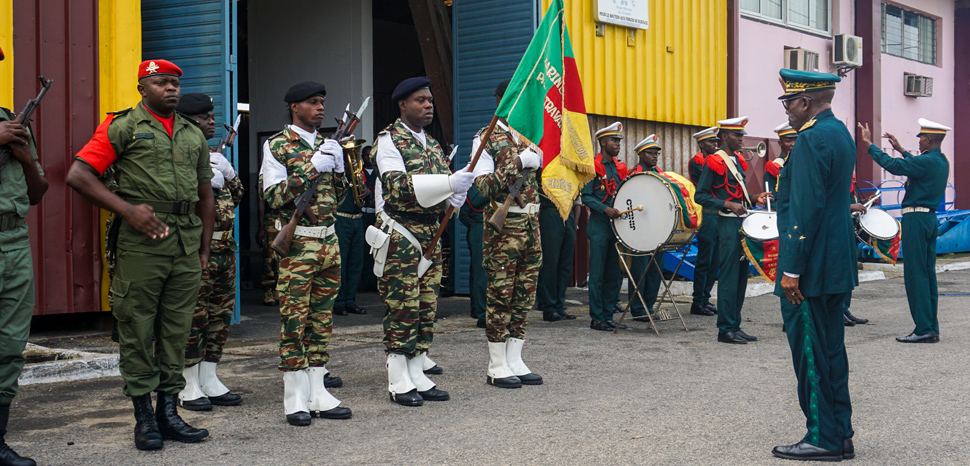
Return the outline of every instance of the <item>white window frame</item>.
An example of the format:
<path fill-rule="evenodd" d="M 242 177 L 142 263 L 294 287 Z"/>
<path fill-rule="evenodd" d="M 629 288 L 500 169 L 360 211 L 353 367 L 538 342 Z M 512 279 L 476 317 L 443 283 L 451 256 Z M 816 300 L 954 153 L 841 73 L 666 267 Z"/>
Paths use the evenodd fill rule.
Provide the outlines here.
<path fill-rule="evenodd" d="M 833 0 L 809 0 L 817 2 L 826 2 L 828 7 L 827 12 L 827 29 L 820 29 L 792 22 L 788 20 L 789 4 L 789 0 L 780 0 L 781 4 L 782 18 L 780 19 L 757 12 L 750 11 L 743 8 L 739 0 L 738 5 L 742 17 L 773 24 L 826 38 L 831 38 L 832 24 L 832 6 Z M 762 12 L 767 0 L 759 0 Z"/>

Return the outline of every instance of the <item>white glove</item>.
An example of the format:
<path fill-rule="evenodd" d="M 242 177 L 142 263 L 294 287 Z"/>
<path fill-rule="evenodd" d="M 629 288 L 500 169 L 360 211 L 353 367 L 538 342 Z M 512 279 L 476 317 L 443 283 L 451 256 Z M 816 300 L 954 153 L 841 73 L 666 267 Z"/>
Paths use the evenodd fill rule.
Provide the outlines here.
<path fill-rule="evenodd" d="M 210 181 L 212 189 L 222 189 L 225 184 L 225 178 L 221 171 L 217 170 L 218 169 L 213 169 L 213 176 Z"/>
<path fill-rule="evenodd" d="M 221 172 L 226 182 L 236 177 L 236 172 L 231 164 L 223 154 L 216 152 L 212 152 L 210 155 L 210 165 L 213 167 L 214 171 L 217 170 Z"/>
<path fill-rule="evenodd" d="M 322 148 L 315 152 L 311 158 L 311 162 L 318 172 L 324 173 L 325 172 L 332 172 L 336 165 L 335 158 L 330 154 L 323 152 Z"/>
<path fill-rule="evenodd" d="M 541 157 L 536 153 L 530 149 L 526 149 L 520 153 L 518 157 L 521 160 L 523 169 L 536 169 L 540 168 L 542 161 Z"/>
<path fill-rule="evenodd" d="M 449 176 L 449 182 L 453 192 L 465 194 L 470 188 L 474 182 L 475 177 L 474 173 L 467 172 L 467 167 L 456 172 Z"/>
<path fill-rule="evenodd" d="M 465 201 L 467 196 L 467 190 L 466 192 L 454 193 L 448 198 L 449 202 L 453 207 L 457 209 L 461 208 Z"/>

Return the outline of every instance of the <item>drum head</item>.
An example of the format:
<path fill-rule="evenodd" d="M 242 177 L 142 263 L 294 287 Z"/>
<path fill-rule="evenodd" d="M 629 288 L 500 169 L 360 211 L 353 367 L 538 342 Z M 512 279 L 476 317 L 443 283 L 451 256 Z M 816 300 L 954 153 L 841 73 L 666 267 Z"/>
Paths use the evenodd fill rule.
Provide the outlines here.
<path fill-rule="evenodd" d="M 899 225 L 894 217 L 885 211 L 877 208 L 869 208 L 865 214 L 861 215 L 859 222 L 860 228 L 871 236 L 881 240 L 891 240 L 899 233 Z"/>
<path fill-rule="evenodd" d="M 742 224 L 743 233 L 748 237 L 760 241 L 766 241 L 776 239 L 780 236 L 777 227 L 777 216 L 776 212 L 753 211 L 749 211 L 749 215 L 745 219 Z"/>
<path fill-rule="evenodd" d="M 630 212 L 612 221 L 614 232 L 618 240 L 629 249 L 642 253 L 652 252 L 667 241 L 675 229 L 680 212 L 680 208 L 668 185 L 660 178 L 650 173 L 638 173 L 627 178 L 619 187 L 612 207 L 620 211 L 634 209 L 642 205 L 644 210 Z"/>

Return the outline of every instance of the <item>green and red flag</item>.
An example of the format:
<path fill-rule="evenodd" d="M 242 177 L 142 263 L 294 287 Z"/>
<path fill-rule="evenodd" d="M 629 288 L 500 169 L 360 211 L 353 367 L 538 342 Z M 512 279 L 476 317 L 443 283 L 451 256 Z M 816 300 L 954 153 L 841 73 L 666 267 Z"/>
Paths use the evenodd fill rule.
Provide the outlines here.
<path fill-rule="evenodd" d="M 595 176 L 594 159 L 596 153 L 593 149 L 580 77 L 564 20 L 563 0 L 553 0 L 520 62 L 496 111 L 496 115 L 504 120 L 525 139 L 539 147 L 543 156 L 542 189 L 556 205 L 563 219 L 568 218 L 573 203 L 583 185 Z"/>

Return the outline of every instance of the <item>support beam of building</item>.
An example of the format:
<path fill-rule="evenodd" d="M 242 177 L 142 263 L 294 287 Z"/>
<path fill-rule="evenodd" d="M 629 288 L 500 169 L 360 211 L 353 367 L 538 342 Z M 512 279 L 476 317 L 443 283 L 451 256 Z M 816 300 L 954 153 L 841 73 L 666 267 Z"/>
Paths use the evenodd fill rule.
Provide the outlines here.
<path fill-rule="evenodd" d="M 863 38 L 863 67 L 854 71 L 856 82 L 856 122 L 868 123 L 875 142 L 879 141 L 882 134 L 881 125 L 881 101 L 881 0 L 857 0 L 855 33 Z M 856 136 L 857 146 L 857 158 L 856 175 L 858 181 L 868 181 L 878 185 L 881 180 L 881 171 L 867 153 L 868 149 L 857 135 L 856 127 L 849 130 Z"/>
<path fill-rule="evenodd" d="M 452 54 L 451 23 L 447 12 L 442 2 L 434 0 L 409 0 L 415 26 L 426 71 L 431 81 L 434 94 L 435 113 L 440 122 L 448 143 L 453 143 L 455 139 L 454 134 L 452 80 Z"/>
<path fill-rule="evenodd" d="M 727 117 L 734 117 L 738 116 L 739 108 L 739 60 L 740 40 L 739 36 L 740 20 L 740 0 L 727 0 L 727 55 Z"/>
<path fill-rule="evenodd" d="M 970 107 L 970 27 L 955 27 L 953 44 L 954 48 L 954 112 L 953 131 L 955 154 L 952 154 L 954 163 L 953 170 L 953 180 L 960 180 L 955 194 L 954 207 L 958 209 L 970 209 L 970 186 L 967 186 L 967 180 L 970 180 L 970 154 L 966 154 L 962 149 L 970 147 L 970 117 L 967 112 Z M 970 25 L 970 0 L 957 0 L 954 25 Z"/>

